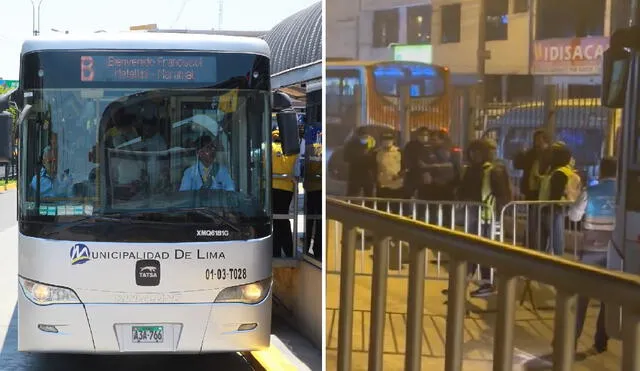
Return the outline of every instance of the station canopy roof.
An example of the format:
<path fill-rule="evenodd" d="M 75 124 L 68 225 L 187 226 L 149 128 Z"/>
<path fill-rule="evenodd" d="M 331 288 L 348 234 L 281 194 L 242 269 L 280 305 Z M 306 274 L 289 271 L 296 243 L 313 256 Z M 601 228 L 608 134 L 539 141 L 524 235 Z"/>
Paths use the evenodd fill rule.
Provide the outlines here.
<path fill-rule="evenodd" d="M 298 74 L 297 82 L 303 82 L 302 78 L 309 80 L 321 77 L 322 45 L 322 9 L 321 2 L 318 2 L 288 17 L 272 28 L 263 38 L 269 45 L 271 50 L 271 75 L 279 75 L 289 71 L 296 70 L 306 73 Z M 308 68 L 312 64 L 317 64 L 312 73 Z M 316 70 L 320 70 L 320 74 L 316 76 Z"/>

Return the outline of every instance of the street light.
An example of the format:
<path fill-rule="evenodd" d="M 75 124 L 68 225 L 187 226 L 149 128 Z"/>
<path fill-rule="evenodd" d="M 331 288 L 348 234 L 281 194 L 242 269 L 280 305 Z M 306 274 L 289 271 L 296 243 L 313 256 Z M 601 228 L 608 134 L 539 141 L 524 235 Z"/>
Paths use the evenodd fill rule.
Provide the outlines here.
<path fill-rule="evenodd" d="M 34 37 L 39 35 L 40 25 L 40 8 L 43 0 L 31 0 L 32 6 L 32 15 L 33 29 L 33 33 Z M 37 9 L 37 29 L 36 26 L 36 10 Z M 37 4 L 37 8 L 36 8 L 36 4 Z"/>
<path fill-rule="evenodd" d="M 51 28 L 51 31 L 59 33 L 69 34 L 69 32 L 70 31 L 66 30 L 64 32 L 54 28 Z"/>

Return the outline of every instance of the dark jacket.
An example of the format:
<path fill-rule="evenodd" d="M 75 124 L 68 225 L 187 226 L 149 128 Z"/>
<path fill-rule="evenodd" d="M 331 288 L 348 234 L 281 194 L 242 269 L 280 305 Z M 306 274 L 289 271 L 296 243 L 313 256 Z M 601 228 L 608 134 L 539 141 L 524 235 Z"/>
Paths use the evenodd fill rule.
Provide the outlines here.
<path fill-rule="evenodd" d="M 550 172 L 553 172 L 550 181 L 549 200 L 556 201 L 560 201 L 565 193 L 565 188 L 568 180 L 566 175 L 559 171 L 554 172 L 553 171 L 570 163 L 572 155 L 570 150 L 566 145 L 556 147 L 555 144 L 551 151 L 551 155 Z"/>
<path fill-rule="evenodd" d="M 402 155 L 402 169 L 406 171 L 406 183 L 415 186 L 422 185 L 422 175 L 429 170 L 421 166 L 420 161 L 428 165 L 433 164 L 436 160 L 436 155 L 433 146 L 429 144 L 424 144 L 417 141 L 409 141 L 406 145 Z"/>
<path fill-rule="evenodd" d="M 489 149 L 481 143 L 474 143 L 470 146 L 480 150 L 482 162 L 477 163 L 473 163 L 466 168 L 458 190 L 458 199 L 461 201 L 478 202 L 482 202 L 482 185 L 484 174 L 484 167 L 486 162 L 489 161 Z M 512 196 L 508 171 L 505 165 L 499 161 L 493 161 L 490 176 L 490 182 L 492 193 L 496 200 L 496 206 L 498 211 L 511 200 Z"/>
<path fill-rule="evenodd" d="M 539 164 L 539 169 L 541 173 L 545 173 L 549 169 L 551 150 L 539 150 L 532 148 L 518 154 L 514 159 L 513 164 L 515 169 L 524 171 L 523 172 L 520 184 L 520 190 L 526 200 L 538 200 L 539 189 L 530 189 L 529 180 L 534 163 L 537 160 Z"/>
<path fill-rule="evenodd" d="M 344 158 L 345 162 L 349 165 L 349 179 L 360 178 L 365 178 L 360 180 L 374 181 L 376 172 L 376 168 L 375 153 L 373 149 L 374 143 L 361 144 L 359 137 L 354 137 L 345 145 Z"/>

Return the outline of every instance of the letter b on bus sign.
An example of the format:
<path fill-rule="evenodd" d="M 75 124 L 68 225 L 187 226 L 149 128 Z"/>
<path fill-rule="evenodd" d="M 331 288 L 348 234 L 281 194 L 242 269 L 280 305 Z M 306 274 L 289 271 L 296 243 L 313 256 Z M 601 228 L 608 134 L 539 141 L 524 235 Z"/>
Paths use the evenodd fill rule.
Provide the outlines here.
<path fill-rule="evenodd" d="M 81 56 L 81 62 L 80 60 L 81 70 L 81 81 L 86 82 L 90 82 L 94 80 L 95 75 L 94 64 L 94 59 L 90 56 Z"/>

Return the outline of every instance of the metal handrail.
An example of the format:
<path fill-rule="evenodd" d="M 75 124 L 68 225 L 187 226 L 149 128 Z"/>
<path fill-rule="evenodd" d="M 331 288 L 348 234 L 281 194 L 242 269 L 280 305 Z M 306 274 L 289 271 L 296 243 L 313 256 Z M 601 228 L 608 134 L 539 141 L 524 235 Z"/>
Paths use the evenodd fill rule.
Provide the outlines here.
<path fill-rule="evenodd" d="M 522 276 L 554 286 L 557 291 L 554 333 L 553 370 L 571 370 L 574 358 L 576 316 L 573 308 L 578 294 L 622 306 L 624 324 L 622 330 L 623 349 L 622 370 L 640 371 L 640 355 L 636 355 L 640 340 L 640 277 L 590 266 L 520 247 L 506 244 L 431 225 L 425 223 L 328 198 L 326 204 L 326 218 L 342 222 L 347 233 L 341 255 L 340 304 L 338 343 L 338 371 L 351 370 L 351 355 L 354 299 L 356 234 L 358 226 L 376 233 L 371 303 L 371 322 L 369 360 L 369 370 L 382 370 L 383 342 L 386 305 L 387 267 L 389 256 L 385 241 L 389 238 L 400 238 L 410 241 L 410 261 L 408 286 L 405 370 L 416 371 L 421 369 L 422 329 L 424 303 L 425 243 L 429 248 L 446 252 L 451 257 L 449 283 L 445 356 L 445 371 L 462 371 L 463 345 L 463 330 L 467 261 L 496 267 L 498 279 L 498 308 L 493 362 L 495 370 L 511 370 L 513 365 L 514 326 L 517 277 Z"/>

